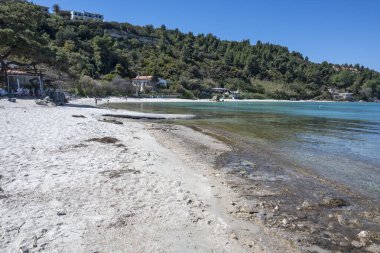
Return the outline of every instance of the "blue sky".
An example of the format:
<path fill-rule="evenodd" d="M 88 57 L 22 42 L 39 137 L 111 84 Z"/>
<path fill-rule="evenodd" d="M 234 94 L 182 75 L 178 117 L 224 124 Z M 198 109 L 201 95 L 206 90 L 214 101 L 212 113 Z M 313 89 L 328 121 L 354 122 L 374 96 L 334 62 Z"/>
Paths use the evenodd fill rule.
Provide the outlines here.
<path fill-rule="evenodd" d="M 255 44 L 257 40 L 286 46 L 291 50 L 297 51 L 308 57 L 311 61 L 318 62 L 327 61 L 340 64 L 347 63 L 358 64 L 380 71 L 380 0 L 239 0 L 133 0 L 118 1 L 114 0 L 94 0 L 90 1 L 80 0 L 34 0 L 35 3 L 51 7 L 55 2 L 64 9 L 102 13 L 107 21 L 113 21 L 126 22 L 137 25 L 151 24 L 157 27 L 164 23 L 170 29 L 179 28 L 182 32 L 205 33 L 212 33 L 222 39 L 240 41 L 244 39 L 250 39 L 251 43 Z"/>

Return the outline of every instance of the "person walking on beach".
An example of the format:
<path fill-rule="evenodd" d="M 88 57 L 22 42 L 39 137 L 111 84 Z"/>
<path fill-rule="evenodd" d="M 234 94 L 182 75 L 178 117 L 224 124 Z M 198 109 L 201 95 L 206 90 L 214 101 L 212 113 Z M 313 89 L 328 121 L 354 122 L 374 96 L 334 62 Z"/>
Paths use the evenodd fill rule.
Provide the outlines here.
<path fill-rule="evenodd" d="M 95 96 L 95 104 L 97 107 L 97 98 Z"/>

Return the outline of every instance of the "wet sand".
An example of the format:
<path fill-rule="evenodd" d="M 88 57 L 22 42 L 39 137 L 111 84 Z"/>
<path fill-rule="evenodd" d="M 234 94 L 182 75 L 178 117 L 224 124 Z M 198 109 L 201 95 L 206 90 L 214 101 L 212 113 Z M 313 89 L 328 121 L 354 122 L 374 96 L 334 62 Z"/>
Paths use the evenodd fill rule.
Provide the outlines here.
<path fill-rule="evenodd" d="M 234 204 L 235 209 L 232 213 L 238 217 L 261 223 L 268 227 L 282 232 L 304 250 L 311 251 L 370 252 L 380 252 L 380 205 L 377 201 L 336 182 L 323 177 L 303 167 L 299 167 L 279 154 L 275 153 L 260 144 L 249 143 L 235 135 L 233 136 L 227 132 L 212 130 L 205 128 L 194 127 L 198 130 L 213 136 L 218 136 L 233 148 L 217 158 L 217 166 L 226 177 L 228 186 L 239 194 L 240 200 Z"/>

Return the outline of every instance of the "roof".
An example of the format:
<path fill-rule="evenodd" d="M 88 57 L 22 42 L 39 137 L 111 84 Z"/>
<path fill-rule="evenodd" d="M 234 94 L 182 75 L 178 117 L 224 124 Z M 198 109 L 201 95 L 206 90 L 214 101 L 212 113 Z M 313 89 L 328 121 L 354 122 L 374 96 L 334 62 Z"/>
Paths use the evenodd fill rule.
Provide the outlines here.
<path fill-rule="evenodd" d="M 152 80 L 153 76 L 137 76 L 137 77 L 132 80 Z"/>
<path fill-rule="evenodd" d="M 41 73 L 29 72 L 31 71 L 17 70 L 11 70 L 9 69 L 6 71 L 8 75 L 24 75 L 35 76 L 39 76 L 40 74 Z"/>
<path fill-rule="evenodd" d="M 228 89 L 226 88 L 212 88 L 212 90 L 217 91 L 228 91 Z"/>
<path fill-rule="evenodd" d="M 41 8 L 48 9 L 49 9 L 49 7 L 41 5 L 35 4 L 36 6 Z"/>

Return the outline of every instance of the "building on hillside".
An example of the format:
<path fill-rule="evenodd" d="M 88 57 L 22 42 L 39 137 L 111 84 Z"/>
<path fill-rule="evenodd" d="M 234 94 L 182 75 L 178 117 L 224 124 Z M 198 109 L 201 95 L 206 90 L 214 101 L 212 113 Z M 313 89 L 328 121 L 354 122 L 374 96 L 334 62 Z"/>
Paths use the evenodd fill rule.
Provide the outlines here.
<path fill-rule="evenodd" d="M 217 87 L 219 88 L 211 88 L 211 94 L 218 94 L 226 97 L 230 97 L 232 99 L 239 99 L 241 98 L 240 93 L 239 91 L 235 91 L 225 88 Z M 209 92 L 208 95 L 210 94 Z"/>
<path fill-rule="evenodd" d="M 151 91 L 155 90 L 156 86 L 157 86 L 157 82 L 153 81 L 153 76 L 138 76 L 132 80 L 132 84 L 136 87 L 137 87 L 138 92 L 143 92 L 147 90 L 151 90 Z"/>
<path fill-rule="evenodd" d="M 167 87 L 168 83 L 168 81 L 162 78 L 157 78 L 157 80 L 154 80 L 153 76 L 138 76 L 132 80 L 132 84 L 136 87 L 137 87 L 138 92 L 154 91 L 158 88 L 156 87 Z"/>
<path fill-rule="evenodd" d="M 99 21 L 103 21 L 104 18 L 103 15 L 95 13 L 86 12 L 70 11 L 71 16 L 70 17 L 71 20 L 83 20 L 87 21 L 90 20 Z"/>
<path fill-rule="evenodd" d="M 353 93 L 345 92 L 339 92 L 339 90 L 335 88 L 329 88 L 328 91 L 331 95 L 334 101 L 353 101 L 354 99 Z"/>
<path fill-rule="evenodd" d="M 40 8 L 43 13 L 48 14 L 49 14 L 49 7 L 44 6 L 40 5 L 35 5 L 39 8 Z"/>
<path fill-rule="evenodd" d="M 29 96 L 38 97 L 44 95 L 44 87 L 45 81 L 44 76 L 41 71 L 36 70 L 29 65 L 25 65 L 12 62 L 8 62 L 2 69 L 3 70 L 0 74 L 0 80 L 2 80 L 0 86 L 2 88 L 8 92 L 8 94 L 12 94 L 20 96 Z"/>
<path fill-rule="evenodd" d="M 66 10 L 59 10 L 59 11 L 58 15 L 65 19 L 66 20 L 71 20 L 71 12 Z"/>
<path fill-rule="evenodd" d="M 213 88 L 211 89 L 212 93 L 229 94 L 227 93 L 229 93 L 229 89 L 225 88 L 221 88 L 219 87 L 217 88 Z"/>
<path fill-rule="evenodd" d="M 328 91 L 332 96 L 337 95 L 339 94 L 339 90 L 335 88 L 329 88 Z"/>
<path fill-rule="evenodd" d="M 352 101 L 354 100 L 353 93 L 343 92 L 345 93 L 338 93 L 338 94 L 333 96 L 333 99 L 337 101 Z"/>
<path fill-rule="evenodd" d="M 233 99 L 240 99 L 241 97 L 240 92 L 238 91 L 230 91 L 230 98 Z"/>

